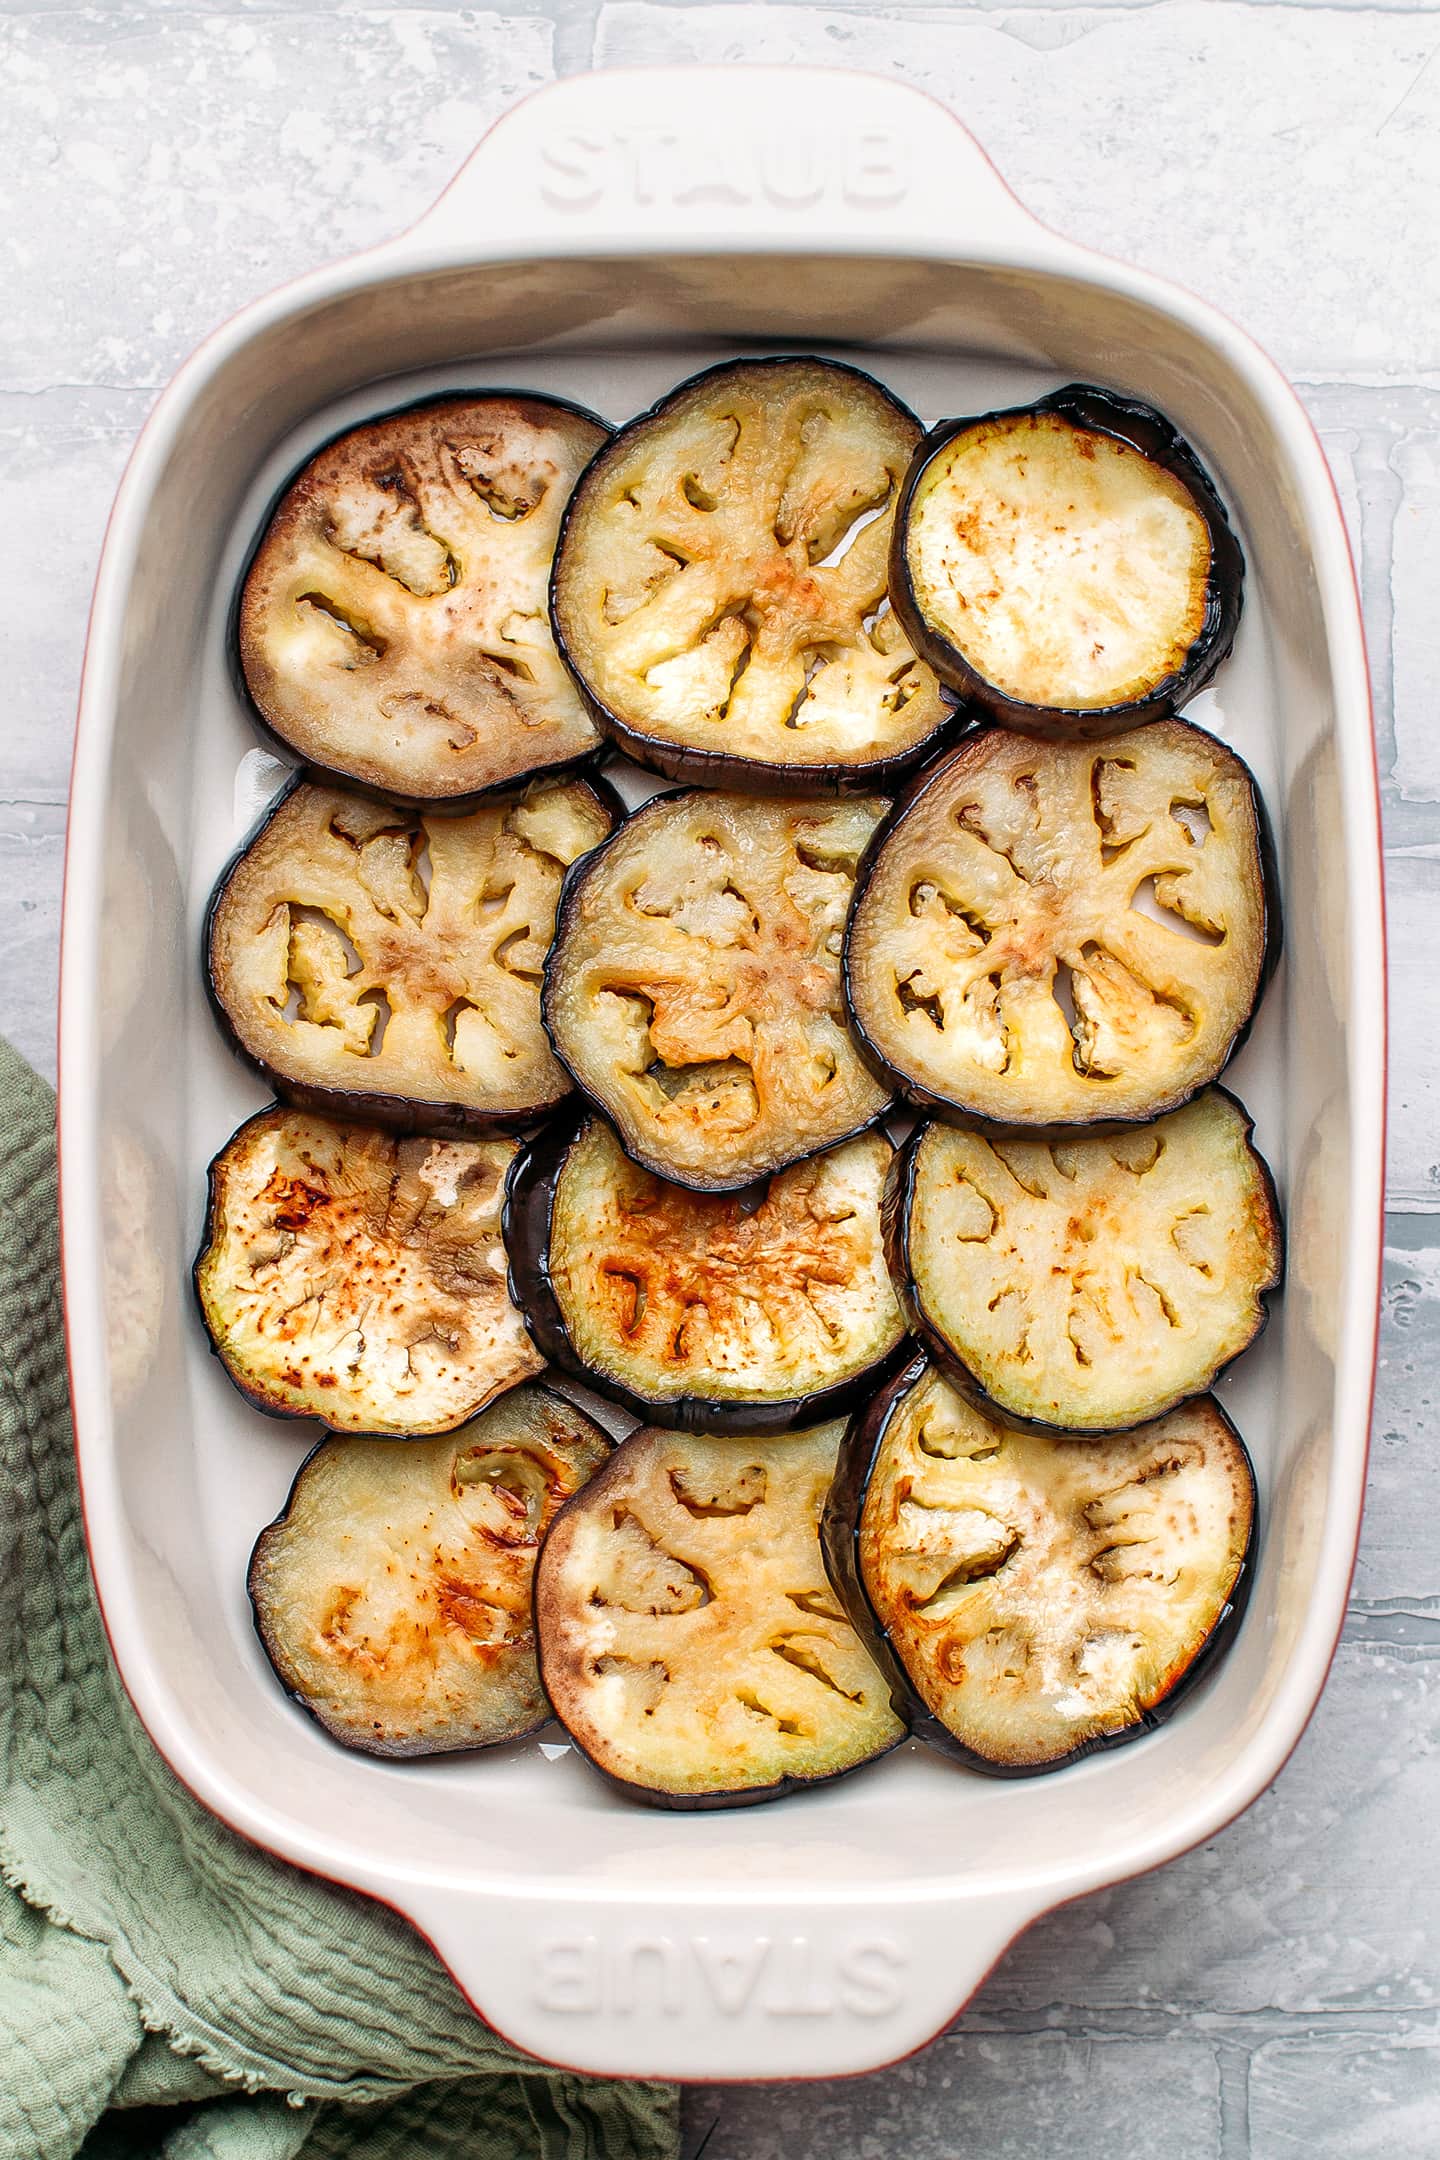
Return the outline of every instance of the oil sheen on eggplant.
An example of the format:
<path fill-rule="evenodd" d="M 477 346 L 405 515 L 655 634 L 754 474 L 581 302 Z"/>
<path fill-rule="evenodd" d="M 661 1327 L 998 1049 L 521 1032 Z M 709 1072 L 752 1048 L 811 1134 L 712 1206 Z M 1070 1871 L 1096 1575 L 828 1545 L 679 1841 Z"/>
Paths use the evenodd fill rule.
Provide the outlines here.
<path fill-rule="evenodd" d="M 631 1157 L 662 1176 L 701 1190 L 736 1189 L 849 1137 L 879 1119 L 892 1098 L 864 1066 L 846 1023 L 839 978 L 842 932 L 859 858 L 883 811 L 880 800 L 800 801 L 682 790 L 646 803 L 566 884 L 545 976 L 543 1015 L 555 1050 L 583 1092 L 607 1114 Z"/>
<path fill-rule="evenodd" d="M 850 1770 L 895 1746 L 905 1729 L 890 1705 L 886 1683 L 836 1603 L 821 1562 L 818 1531 L 843 1426 L 833 1422 L 808 1432 L 776 1438 L 720 1438 L 643 1429 L 621 1445 L 604 1471 L 556 1518 L 536 1570 L 535 1599 L 541 1673 L 550 1700 L 573 1740 L 609 1779 L 636 1798 L 677 1809 L 766 1801 Z"/>
<path fill-rule="evenodd" d="M 333 1430 L 405 1437 L 449 1430 L 475 1415 L 496 1396 L 538 1372 L 543 1364 L 508 1293 L 501 1221 L 505 1180 L 518 1146 L 510 1140 L 467 1142 L 404 1137 L 289 1107 L 263 1110 L 239 1129 L 212 1163 L 207 1228 L 194 1276 L 204 1322 L 229 1376 L 257 1407 L 273 1415 L 321 1417 Z"/>
<path fill-rule="evenodd" d="M 242 671 L 260 717 L 283 744 L 313 766 L 401 799 L 457 803 L 593 754 L 598 734 L 553 644 L 546 595 L 556 536 L 574 481 L 609 432 L 594 416 L 547 397 L 494 393 L 472 398 L 429 400 L 354 430 L 327 444 L 297 476 L 274 510 L 246 577 L 237 618 Z"/>
<path fill-rule="evenodd" d="M 979 732 L 921 775 L 866 853 L 846 934 L 845 975 L 849 1012 L 874 1067 L 918 1107 L 1010 1124 L 1141 1120 L 1177 1104 L 1215 1077 L 1243 1039 L 1260 995 L 1279 928 L 1262 807 L 1248 768 L 1216 739 L 1180 720 L 1163 720 L 1103 744 L 1043 744 L 994 728 Z"/>
<path fill-rule="evenodd" d="M 841 1598 L 890 1680 L 915 1736 L 972 1767 L 1000 1775 L 1033 1775 L 1155 1728 L 1230 1639 L 1248 1588 L 1247 1556 L 1255 1514 L 1254 1478 L 1243 1444 L 1213 1397 L 1199 1397 L 1134 1432 L 1104 1440 L 1024 1434 L 976 1408 L 919 1360 L 848 1431 L 824 1519 L 825 1561 Z"/>
<path fill-rule="evenodd" d="M 1281 1227 L 1273 1183 L 1251 1140 L 1251 1121 L 1236 1099 L 1216 1087 L 1148 1126 L 1099 1134 L 1061 1131 L 1045 1136 L 931 1124 L 918 1128 L 898 1159 L 885 1210 L 891 1268 L 911 1326 L 956 1383 L 1008 1417 L 1047 1431 L 1106 1433 L 1136 1427 L 1204 1389 L 1259 1334 L 1281 1272 Z"/>
<path fill-rule="evenodd" d="M 742 360 L 700 374 L 622 430 L 589 466 L 571 501 L 557 553 L 551 600 L 556 639 L 605 730 L 639 761 L 673 777 L 771 792 L 868 791 L 913 762 L 955 717 L 932 671 L 918 659 L 887 599 L 887 563 L 896 499 L 921 427 L 876 381 L 852 368 L 809 356 Z"/>
<path fill-rule="evenodd" d="M 261 1534 L 250 1563 L 249 1586 L 259 1636 L 282 1684 L 342 1745 L 383 1756 L 420 1756 L 511 1741 L 537 1729 L 549 1715 L 537 1672 L 532 1615 L 532 1580 L 537 1549 L 556 1513 L 606 1461 L 611 1443 L 600 1429 L 559 1395 L 533 1385 L 514 1391 L 456 1432 L 403 1445 L 381 1440 L 329 1437 L 304 1461 L 282 1515 Z"/>
<path fill-rule="evenodd" d="M 917 649 L 952 690 L 1005 725 L 1041 735 L 1102 737 L 1175 710 L 1202 689 L 1231 648 L 1241 612 L 1245 561 L 1213 483 L 1189 446 L 1153 407 L 1074 384 L 1030 406 L 942 423 L 918 446 L 895 525 L 890 588 L 894 606 Z"/>
<path fill-rule="evenodd" d="M 878 1384 L 903 1343 L 904 1325 L 885 1262 L 880 1203 L 894 1148 L 881 1132 L 869 1132 L 738 1194 L 702 1194 L 665 1181 L 630 1161 L 604 1119 L 588 1116 L 541 1133 L 511 1171 L 504 1219 L 512 1295 L 544 1356 L 635 1413 L 673 1427 L 712 1433 L 782 1431 L 837 1415 Z"/>
<path fill-rule="evenodd" d="M 207 968 L 213 1003 L 233 1042 L 289 1102 L 415 1130 L 459 1134 L 525 1124 L 567 1095 L 570 1081 L 552 1054 L 539 1016 L 540 977 L 566 867 L 604 838 L 622 813 L 610 790 L 577 780 L 540 779 L 512 799 L 497 798 L 461 815 L 400 810 L 355 792 L 303 780 L 282 795 L 216 887 L 207 928 Z"/>

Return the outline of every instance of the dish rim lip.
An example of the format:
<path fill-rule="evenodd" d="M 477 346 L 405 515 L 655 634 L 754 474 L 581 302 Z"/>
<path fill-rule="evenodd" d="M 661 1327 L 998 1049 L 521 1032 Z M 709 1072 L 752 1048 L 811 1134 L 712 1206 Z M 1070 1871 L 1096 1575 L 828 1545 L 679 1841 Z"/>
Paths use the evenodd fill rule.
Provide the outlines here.
<path fill-rule="evenodd" d="M 161 394 L 132 449 L 106 523 L 83 654 L 64 867 L 58 1043 L 57 1138 L 64 1324 L 82 1517 L 101 1618 L 123 1687 L 156 1749 L 194 1799 L 251 1842 L 322 1879 L 365 1892 L 406 1919 L 454 1972 L 425 1923 L 426 1895 L 455 1881 L 318 1848 L 318 1841 L 250 1797 L 216 1758 L 195 1747 L 150 1672 L 148 1653 L 126 1612 L 128 1540 L 120 1534 L 103 1321 L 94 1105 L 65 1074 L 99 1065 L 90 990 L 100 909 L 93 883 L 115 739 L 114 676 L 135 548 L 146 519 L 154 480 L 196 395 L 244 345 L 312 307 L 379 285 L 455 267 L 546 260 L 783 255 L 999 266 L 1084 283 L 1107 302 L 1147 305 L 1214 350 L 1234 381 L 1246 385 L 1309 484 L 1301 504 L 1325 618 L 1327 670 L 1336 699 L 1335 740 L 1356 760 L 1340 793 L 1348 897 L 1364 906 L 1369 969 L 1352 971 L 1346 1002 L 1354 1148 L 1349 1184 L 1356 1234 L 1342 1315 L 1331 1495 L 1307 1608 L 1307 1627 L 1289 1655 L 1270 1720 L 1174 1829 L 1154 1833 L 1119 1866 L 1072 1867 L 1060 1878 L 994 1884 L 984 1896 L 1010 1908 L 999 1950 L 945 2017 L 963 2007 L 1016 1935 L 1046 1913 L 1182 1855 L 1237 1819 L 1284 1768 L 1315 1712 L 1339 1643 L 1359 1541 L 1376 1382 L 1384 1237 L 1387 1094 L 1386 926 L 1378 754 L 1358 578 L 1336 485 L 1313 422 L 1280 368 L 1229 316 L 1176 283 L 1055 233 L 1018 201 L 978 141 L 939 98 L 906 84 L 959 130 L 1024 223 L 983 245 L 947 247 L 918 227 L 914 236 L 784 228 L 726 233 L 596 232 L 581 246 L 479 236 L 459 250 L 422 232 L 433 205 L 409 232 L 282 285 L 234 315 L 202 341 Z M 976 1891 L 939 1876 L 886 1892 L 888 1905 L 977 1904 Z M 551 1884 L 469 1880 L 462 1891 L 543 1908 L 554 1896 Z M 782 71 L 796 80 L 838 73 L 892 90 L 899 86 L 865 71 L 793 66 Z M 586 1895 L 598 1904 L 634 1905 L 634 1885 L 588 1884 Z M 572 86 L 562 77 L 502 113 L 483 141 L 516 112 Z M 922 2040 L 867 2062 L 861 2075 L 903 2059 L 943 2029 L 943 2020 Z M 692 71 L 678 68 L 600 70 L 582 80 Z M 768 1890 L 738 1900 L 736 1911 L 763 1910 Z M 850 1890 L 848 1908 L 861 1912 L 874 1898 Z"/>

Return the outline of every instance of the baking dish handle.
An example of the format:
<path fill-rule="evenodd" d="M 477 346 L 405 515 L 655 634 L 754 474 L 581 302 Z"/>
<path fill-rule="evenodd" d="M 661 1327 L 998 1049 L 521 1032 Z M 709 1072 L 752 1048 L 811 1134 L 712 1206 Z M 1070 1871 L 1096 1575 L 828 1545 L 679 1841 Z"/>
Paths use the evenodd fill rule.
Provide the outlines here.
<path fill-rule="evenodd" d="M 393 248 L 443 258 L 652 248 L 659 238 L 711 248 L 733 242 L 754 250 L 831 244 L 855 253 L 869 239 L 889 251 L 939 250 L 976 260 L 1066 250 L 1020 206 L 974 138 L 943 105 L 908 85 L 849 71 L 800 67 L 694 66 L 613 70 L 568 78 L 530 96 L 497 121 L 438 201 Z"/>
<path fill-rule="evenodd" d="M 870 1902 L 736 1898 L 717 1883 L 702 1900 L 615 1901 L 570 1887 L 550 1899 L 496 1896 L 458 1889 L 417 1897 L 408 1907 L 473 2004 L 491 2025 L 522 2049 L 567 2068 L 610 2075 L 734 2079 L 827 2077 L 865 2072 L 894 2061 L 937 2037 L 1038 1908 L 1007 1895 Z"/>

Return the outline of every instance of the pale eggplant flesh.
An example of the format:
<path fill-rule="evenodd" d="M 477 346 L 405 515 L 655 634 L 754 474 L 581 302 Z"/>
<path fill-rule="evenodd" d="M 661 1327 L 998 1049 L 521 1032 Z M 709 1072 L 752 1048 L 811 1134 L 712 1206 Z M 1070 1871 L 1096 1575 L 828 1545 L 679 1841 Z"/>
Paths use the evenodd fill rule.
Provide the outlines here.
<path fill-rule="evenodd" d="M 458 1141 L 408 1137 L 287 1107 L 272 1107 L 245 1122 L 212 1162 L 206 1232 L 194 1273 L 202 1319 L 228 1375 L 257 1408 L 276 1416 L 320 1418 L 334 1431 L 407 1437 L 452 1430 L 544 1366 L 508 1293 L 502 1219 L 505 1179 L 519 1148 L 513 1140 Z"/>
<path fill-rule="evenodd" d="M 280 1517 L 263 1531 L 251 1556 L 249 1587 L 259 1637 L 284 1688 L 342 1745 L 375 1755 L 411 1758 L 524 1738 L 550 1716 L 536 1666 L 531 1587 L 538 1548 L 557 1511 L 599 1470 L 611 1451 L 608 1437 L 573 1405 L 546 1388 L 530 1386 L 514 1391 L 454 1433 L 408 1443 L 329 1436 L 306 1458 Z"/>
<path fill-rule="evenodd" d="M 918 1127 L 897 1161 L 885 1210 L 892 1274 L 913 1330 L 958 1386 L 1005 1417 L 1041 1430 L 1102 1434 L 1137 1427 L 1203 1390 L 1259 1335 L 1282 1270 L 1282 1228 L 1273 1181 L 1252 1140 L 1252 1121 L 1234 1097 L 1215 1087 L 1151 1124 L 1103 1133 L 1061 1130 L 1044 1135 L 934 1124 Z"/>
<path fill-rule="evenodd" d="M 1111 1439 L 1025 1434 L 976 1408 L 921 1359 L 905 1371 L 847 1433 L 824 1519 L 825 1557 L 836 1591 L 886 1676 L 915 1737 L 974 1769 L 1001 1776 L 1033 1776 L 1156 1729 L 1229 1644 L 1243 1609 L 1256 1507 L 1254 1476 L 1240 1437 L 1212 1397 L 1193 1398 L 1155 1423 Z"/>
<path fill-rule="evenodd" d="M 598 748 L 598 733 L 555 648 L 548 617 L 548 581 L 562 513 L 578 474 L 609 434 L 603 422 L 566 403 L 526 393 L 424 401 L 336 437 L 309 461 L 275 506 L 250 564 L 237 611 L 242 674 L 260 719 L 285 748 L 315 768 L 399 800 L 463 805 L 498 787 L 585 761 Z"/>
<path fill-rule="evenodd" d="M 843 953 L 848 1012 L 874 1069 L 917 1107 L 1011 1124 L 1140 1121 L 1178 1104 L 1216 1076 L 1245 1037 L 1278 947 L 1279 910 L 1261 798 L 1244 763 L 1216 739 L 1180 720 L 1161 720 L 1105 743 L 1041 743 L 994 728 L 980 731 L 921 776 L 875 838 L 860 869 Z"/>
<path fill-rule="evenodd" d="M 854 1769 L 893 1747 L 905 1734 L 881 1675 L 837 1603 L 820 1559 L 819 1522 L 844 1426 L 836 1422 L 779 1438 L 721 1438 L 642 1429 L 621 1445 L 605 1469 L 557 1518 L 545 1542 L 534 1583 L 541 1675 L 554 1710 L 577 1746 L 612 1783 L 635 1798 L 678 1810 L 768 1801 Z"/>
<path fill-rule="evenodd" d="M 551 1052 L 540 1016 L 540 982 L 565 871 L 610 832 L 623 813 L 609 788 L 577 779 L 540 779 L 512 798 L 495 798 L 461 815 L 405 810 L 303 777 L 284 792 L 218 883 L 207 922 L 206 965 L 213 1006 L 234 1046 L 291 1103 L 411 1130 L 457 1135 L 523 1126 L 552 1108 L 571 1091 L 568 1077 Z"/>
<path fill-rule="evenodd" d="M 567 881 L 545 973 L 543 1012 L 552 1045 L 578 1086 L 611 1120 L 628 1155 L 660 1176 L 702 1190 L 734 1190 L 843 1140 L 877 1121 L 893 1098 L 868 1072 L 847 1026 L 840 980 L 842 933 L 859 859 L 883 812 L 879 800 L 800 801 L 682 790 L 649 801 Z"/>
<path fill-rule="evenodd" d="M 629 1160 L 606 1121 L 589 1114 L 549 1128 L 517 1159 L 509 1178 L 504 1225 L 512 1297 L 544 1356 L 605 1396 L 653 1423 L 715 1434 L 785 1431 L 836 1416 L 876 1388 L 903 1352 L 905 1328 L 886 1265 L 880 1207 L 894 1148 L 880 1131 L 864 1134 L 738 1194 L 701 1194 L 660 1179 Z"/>
<path fill-rule="evenodd" d="M 603 729 L 637 760 L 671 777 L 774 793 L 869 792 L 917 760 L 956 719 L 936 679 L 908 642 L 887 596 L 888 552 L 898 493 L 921 430 L 917 419 L 873 379 L 837 362 L 805 356 L 741 360 L 706 371 L 623 429 L 596 457 L 571 498 L 555 560 L 550 606 L 557 640 Z"/>
<path fill-rule="evenodd" d="M 1030 406 L 941 423 L 916 449 L 895 523 L 890 580 L 891 599 L 912 643 L 957 696 L 1004 725 L 1038 735 L 1096 739 L 1171 713 L 1199 693 L 1231 649 L 1241 614 L 1245 559 L 1214 484 L 1190 446 L 1155 408 L 1092 387 L 1074 384 Z"/>

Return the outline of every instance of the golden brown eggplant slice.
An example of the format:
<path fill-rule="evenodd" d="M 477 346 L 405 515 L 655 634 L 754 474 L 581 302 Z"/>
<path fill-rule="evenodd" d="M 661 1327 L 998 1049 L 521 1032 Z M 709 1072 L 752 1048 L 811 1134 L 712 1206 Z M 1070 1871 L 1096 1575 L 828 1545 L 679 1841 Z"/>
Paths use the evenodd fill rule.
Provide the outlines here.
<path fill-rule="evenodd" d="M 536 1571 L 535 1602 L 541 1672 L 548 1697 L 572 1738 L 598 1768 L 632 1795 L 666 1807 L 693 1808 L 767 1800 L 855 1768 L 904 1737 L 880 1674 L 837 1605 L 821 1564 L 818 1530 L 843 1428 L 838 1422 L 778 1439 L 719 1438 L 643 1429 L 624 1443 L 606 1468 L 554 1522 Z"/>
<path fill-rule="evenodd" d="M 536 1667 L 531 1596 L 536 1550 L 556 1512 L 595 1474 L 611 1451 L 607 1437 L 572 1405 L 543 1387 L 513 1392 L 455 1433 L 401 1445 L 386 1441 L 328 1437 L 303 1463 L 282 1515 L 262 1533 L 251 1558 L 249 1585 L 258 1633 L 282 1684 L 341 1744 L 380 1756 L 420 1756 L 511 1741 L 539 1728 L 549 1715 Z"/>
<path fill-rule="evenodd" d="M 908 1370 L 848 1432 L 824 1520 L 826 1563 L 848 1611 L 894 1686 L 916 1736 L 974 1767 L 1005 1776 L 1043 1771 L 1156 1727 L 1230 1639 L 1248 1587 L 1246 1560 L 1255 1514 L 1255 1483 L 1244 1445 L 1212 1397 L 1200 1397 L 1132 1433 L 1104 1440 L 1021 1434 L 974 1407 L 922 1362 Z"/>
<path fill-rule="evenodd" d="M 206 1329 L 230 1376 L 258 1408 L 275 1415 L 321 1417 L 333 1430 L 402 1437 L 446 1431 L 475 1415 L 492 1399 L 540 1370 L 543 1363 L 509 1297 L 501 1225 L 505 1178 L 519 1147 L 511 1140 L 467 1142 L 404 1137 L 290 1108 L 263 1110 L 239 1129 L 211 1165 L 206 1240 L 196 1265 L 196 1284 Z"/>
<path fill-rule="evenodd" d="M 919 1128 L 898 1160 L 886 1213 L 892 1271 L 914 1330 L 954 1379 L 1014 1418 L 1046 1429 L 1098 1433 L 1133 1428 L 1201 1390 L 1259 1334 L 1281 1272 L 1281 1224 L 1272 1180 L 1251 1142 L 1251 1121 L 1236 1099 L 1215 1087 L 1146 1127 L 1097 1135 L 1062 1131 L 1043 1137 L 932 1125 Z"/>
<path fill-rule="evenodd" d="M 556 650 L 548 619 L 547 588 L 562 513 L 577 477 L 609 432 L 595 416 L 548 398 L 499 394 L 425 402 L 339 436 L 305 466 L 273 512 L 246 577 L 238 615 L 243 674 L 260 716 L 283 744 L 315 767 L 402 799 L 456 803 L 588 756 L 598 733 Z"/>
<path fill-rule="evenodd" d="M 1243 1038 L 1262 989 L 1278 923 L 1260 799 L 1246 766 L 1210 735 L 1170 719 L 1100 745 L 1039 743 L 996 729 L 983 730 L 919 778 L 862 863 L 844 951 L 848 1010 L 874 1064 L 916 1106 L 1014 1124 L 1139 1120 L 1175 1105 L 1215 1077 Z"/>
<path fill-rule="evenodd" d="M 669 776 L 773 793 L 872 790 L 921 755 L 954 716 L 933 673 L 916 656 L 887 600 L 887 559 L 897 494 L 921 429 L 914 416 L 869 376 L 831 361 L 802 357 L 739 361 L 700 374 L 624 429 L 590 466 L 573 497 L 556 557 L 551 606 L 558 642 L 605 729 L 633 756 Z"/>
<path fill-rule="evenodd" d="M 875 1123 L 892 1098 L 867 1072 L 847 1028 L 840 988 L 840 945 L 857 863 L 884 806 L 871 798 L 839 803 L 777 800 L 685 790 L 650 801 L 567 884 L 545 973 L 544 1017 L 555 1051 L 581 1087 L 611 1118 L 629 1155 L 660 1175 L 701 1190 L 737 1189 Z"/>
<path fill-rule="evenodd" d="M 497 799 L 462 815 L 401 811 L 350 791 L 303 781 L 283 795 L 218 885 L 208 924 L 208 972 L 214 1004 L 235 1045 L 294 1103 L 419 1130 L 457 1133 L 528 1122 L 564 1097 L 570 1084 L 549 1049 L 538 1010 L 540 978 L 565 870 L 607 835 L 622 812 L 610 792 L 578 780 L 540 780 L 515 799 Z"/>

